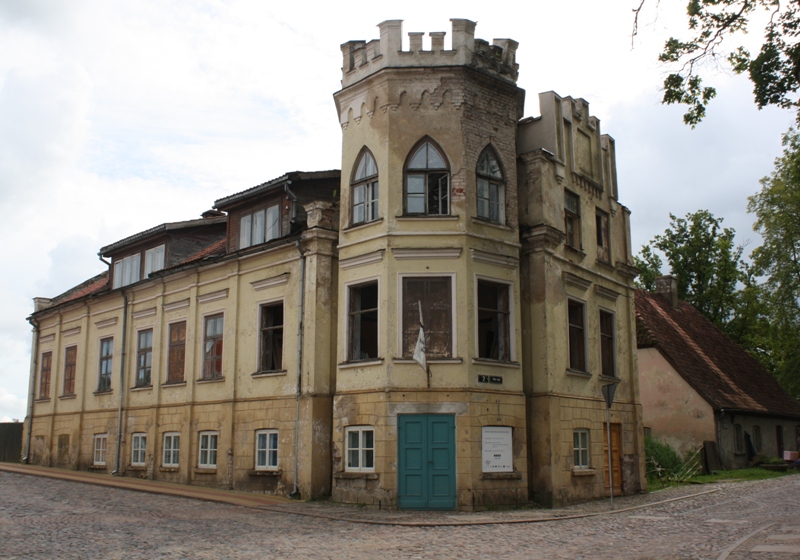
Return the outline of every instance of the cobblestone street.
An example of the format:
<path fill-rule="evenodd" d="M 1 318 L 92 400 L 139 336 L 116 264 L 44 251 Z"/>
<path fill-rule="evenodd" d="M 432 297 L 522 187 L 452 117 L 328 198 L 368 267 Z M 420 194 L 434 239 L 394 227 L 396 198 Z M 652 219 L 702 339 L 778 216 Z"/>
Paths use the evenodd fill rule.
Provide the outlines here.
<path fill-rule="evenodd" d="M 139 492 L 0 471 L 0 558 L 254 558 L 277 557 L 310 558 L 494 558 L 717 559 L 800 559 L 800 475 L 764 481 L 680 488 L 617 500 L 617 510 L 659 501 L 663 503 L 613 514 L 591 515 L 608 509 L 608 502 L 598 502 L 557 510 L 521 510 L 505 512 L 458 513 L 438 512 L 390 512 L 339 507 L 325 503 L 300 503 L 252 508 Z M 475 523 L 462 526 L 421 527 L 373 524 L 364 522 Z M 590 517 L 521 523 L 526 518 L 583 515 Z M 684 499 L 674 499 L 712 489 L 716 491 Z M 334 520 L 329 517 L 350 517 L 348 521 Z"/>

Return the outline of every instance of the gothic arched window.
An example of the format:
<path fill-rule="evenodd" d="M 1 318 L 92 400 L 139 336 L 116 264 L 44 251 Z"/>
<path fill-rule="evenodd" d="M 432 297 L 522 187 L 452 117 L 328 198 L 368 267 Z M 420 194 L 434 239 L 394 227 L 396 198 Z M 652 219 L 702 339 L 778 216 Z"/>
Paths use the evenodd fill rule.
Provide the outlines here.
<path fill-rule="evenodd" d="M 426 139 L 415 147 L 407 163 L 405 173 L 405 214 L 432 215 L 448 215 L 450 211 L 449 168 L 448 164 L 440 149 L 430 139 Z"/>
<path fill-rule="evenodd" d="M 374 158 L 368 149 L 364 148 L 361 153 L 354 171 L 352 183 L 352 225 L 373 221 L 378 218 L 378 200 L 379 194 L 378 171 Z"/>
<path fill-rule="evenodd" d="M 479 157 L 476 171 L 477 187 L 477 217 L 501 224 L 505 223 L 505 183 L 501 167 L 495 152 L 491 147 L 487 147 Z"/>

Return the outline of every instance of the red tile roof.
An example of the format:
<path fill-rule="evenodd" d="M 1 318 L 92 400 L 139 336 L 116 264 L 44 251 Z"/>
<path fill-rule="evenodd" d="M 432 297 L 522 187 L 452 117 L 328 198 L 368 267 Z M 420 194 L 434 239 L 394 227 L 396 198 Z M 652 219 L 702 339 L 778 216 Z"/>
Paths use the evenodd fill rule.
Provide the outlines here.
<path fill-rule="evenodd" d="M 183 266 L 203 260 L 207 258 L 224 255 L 226 253 L 227 237 L 221 239 L 181 262 L 169 268 L 174 268 Z"/>
<path fill-rule="evenodd" d="M 635 296 L 637 323 L 638 348 L 656 347 L 682 377 L 716 410 L 727 409 L 779 416 L 800 418 L 800 404 L 785 392 L 772 375 L 754 358 L 728 337 L 691 305 L 682 301 L 674 308 L 663 295 L 637 291 Z"/>
<path fill-rule="evenodd" d="M 52 305 L 62 304 L 71 301 L 75 300 L 95 294 L 105 290 L 108 285 L 108 272 L 106 271 L 92 278 L 52 299 Z"/>

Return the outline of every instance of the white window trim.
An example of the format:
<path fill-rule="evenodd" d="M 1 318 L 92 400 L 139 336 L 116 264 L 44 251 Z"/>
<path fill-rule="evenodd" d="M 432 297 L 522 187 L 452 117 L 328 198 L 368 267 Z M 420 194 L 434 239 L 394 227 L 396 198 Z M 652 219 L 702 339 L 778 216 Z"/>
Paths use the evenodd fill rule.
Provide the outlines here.
<path fill-rule="evenodd" d="M 219 432 L 215 431 L 201 431 L 198 435 L 198 468 L 217 469 L 217 464 L 216 459 L 218 459 L 219 439 Z M 213 463 L 208 461 L 204 462 L 202 460 L 203 450 L 210 454 L 211 449 L 213 449 L 215 457 L 215 462 Z M 209 444 L 212 436 L 216 438 L 215 447 L 208 446 L 204 448 L 202 445 L 203 436 L 209 436 Z"/>
<path fill-rule="evenodd" d="M 172 462 L 172 454 L 174 451 L 174 446 L 175 438 L 178 437 L 178 453 L 180 456 L 180 432 L 166 432 L 163 434 L 162 443 L 163 446 L 162 451 L 162 467 L 168 467 L 173 468 L 179 466 L 180 458 L 178 458 L 178 462 Z M 166 445 L 166 441 L 168 437 L 171 438 L 170 458 L 169 462 L 164 460 L 165 459 Z"/>
<path fill-rule="evenodd" d="M 517 336 L 515 316 L 516 311 L 515 298 L 515 284 L 511 281 L 504 280 L 482 275 L 475 274 L 474 281 L 474 292 L 473 296 L 474 308 L 474 326 L 475 330 L 474 335 L 474 359 L 489 360 L 488 358 L 480 358 L 479 328 L 478 299 L 478 287 L 479 281 L 484 281 L 493 283 L 507 285 L 509 292 L 509 362 L 501 361 L 497 361 L 500 363 L 513 363 L 517 361 L 516 356 L 516 342 Z"/>
<path fill-rule="evenodd" d="M 146 466 L 147 442 L 146 444 L 147 437 L 146 433 L 133 433 L 131 439 L 131 466 Z M 137 442 L 138 442 L 140 446 L 138 450 L 140 455 L 139 460 L 136 460 Z M 141 446 L 142 440 L 144 441 L 144 447 Z"/>
<path fill-rule="evenodd" d="M 144 278 L 146 278 L 152 273 L 164 269 L 165 265 L 165 244 L 161 244 L 161 245 L 145 250 L 145 255 Z"/>
<path fill-rule="evenodd" d="M 349 426 L 345 428 L 345 452 L 344 463 L 346 472 L 375 472 L 375 426 L 367 425 L 362 426 Z M 359 467 L 352 467 L 348 466 L 348 457 L 351 450 L 349 446 L 349 434 L 355 432 L 359 432 Z M 363 448 L 363 436 L 364 432 L 372 432 L 373 437 L 372 458 L 372 467 L 363 467 L 364 459 L 364 451 L 371 448 Z"/>
<path fill-rule="evenodd" d="M 107 448 L 108 438 L 108 433 L 103 434 L 95 434 L 93 438 L 93 465 L 98 466 L 106 466 L 106 462 L 108 447 Z M 98 444 L 101 440 L 103 443 L 102 448 L 98 448 Z"/>
<path fill-rule="evenodd" d="M 350 298 L 351 288 L 375 282 L 377 283 L 378 293 L 378 356 L 373 360 L 379 360 L 383 354 L 381 344 L 381 327 L 382 321 L 381 298 L 382 294 L 381 287 L 381 276 L 372 276 L 346 282 L 343 284 L 344 290 L 342 297 L 344 304 L 344 313 L 342 313 L 343 332 L 345 333 L 345 343 L 342 348 L 343 353 L 340 357 L 339 364 L 348 363 L 350 323 Z"/>
<path fill-rule="evenodd" d="M 403 301 L 403 278 L 441 277 L 449 277 L 451 280 L 451 316 L 452 324 L 451 357 L 444 360 L 458 359 L 459 353 L 457 345 L 457 332 L 458 328 L 457 311 L 457 286 L 456 281 L 457 275 L 453 272 L 445 273 L 429 272 L 421 273 L 402 273 L 398 274 L 396 307 L 397 313 L 397 321 L 396 325 L 397 337 L 396 356 L 402 357 L 403 339 L 403 315 L 402 311 Z"/>
<path fill-rule="evenodd" d="M 578 470 L 584 470 L 591 469 L 591 455 L 590 451 L 591 447 L 590 438 L 590 430 L 583 428 L 577 428 L 573 430 L 573 469 Z M 580 451 L 584 449 L 581 447 L 576 448 L 574 444 L 574 438 L 576 433 L 586 433 L 586 451 L 587 461 L 585 465 L 581 464 L 576 464 L 574 461 L 574 457 L 575 451 Z"/>
<path fill-rule="evenodd" d="M 279 461 L 279 457 L 277 453 L 280 443 L 277 429 L 264 429 L 255 431 L 255 470 L 262 471 L 271 471 L 278 470 Z M 258 454 L 260 449 L 259 446 L 259 435 L 265 434 L 267 446 L 265 449 L 266 453 L 266 463 L 263 465 L 259 465 L 259 459 Z M 276 452 L 276 459 L 274 464 L 270 464 L 270 436 L 274 434 L 277 442 L 274 449 Z"/>

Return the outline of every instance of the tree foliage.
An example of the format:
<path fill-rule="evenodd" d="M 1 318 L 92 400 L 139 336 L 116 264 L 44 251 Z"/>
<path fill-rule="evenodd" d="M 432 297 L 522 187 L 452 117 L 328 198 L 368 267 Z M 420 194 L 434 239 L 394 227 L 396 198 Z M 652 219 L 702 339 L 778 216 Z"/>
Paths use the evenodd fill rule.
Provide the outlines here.
<path fill-rule="evenodd" d="M 688 0 L 686 8 L 689 36 L 684 38 L 669 37 L 658 59 L 670 69 L 664 81 L 662 103 L 669 104 L 678 103 L 688 106 L 683 121 L 693 127 L 704 118 L 709 101 L 716 96 L 716 88 L 704 85 L 700 72 L 709 63 L 716 65 L 726 62 L 735 73 L 748 75 L 752 83 L 755 101 L 759 109 L 772 104 L 789 109 L 798 107 L 798 89 L 800 81 L 800 3 L 793 0 Z M 753 56 L 745 47 L 739 46 L 726 53 L 722 45 L 730 36 L 746 34 L 759 14 L 766 14 L 768 19 L 762 31 L 764 39 L 759 52 Z M 639 18 L 646 1 L 642 0 L 634 12 L 633 36 L 637 35 Z"/>

